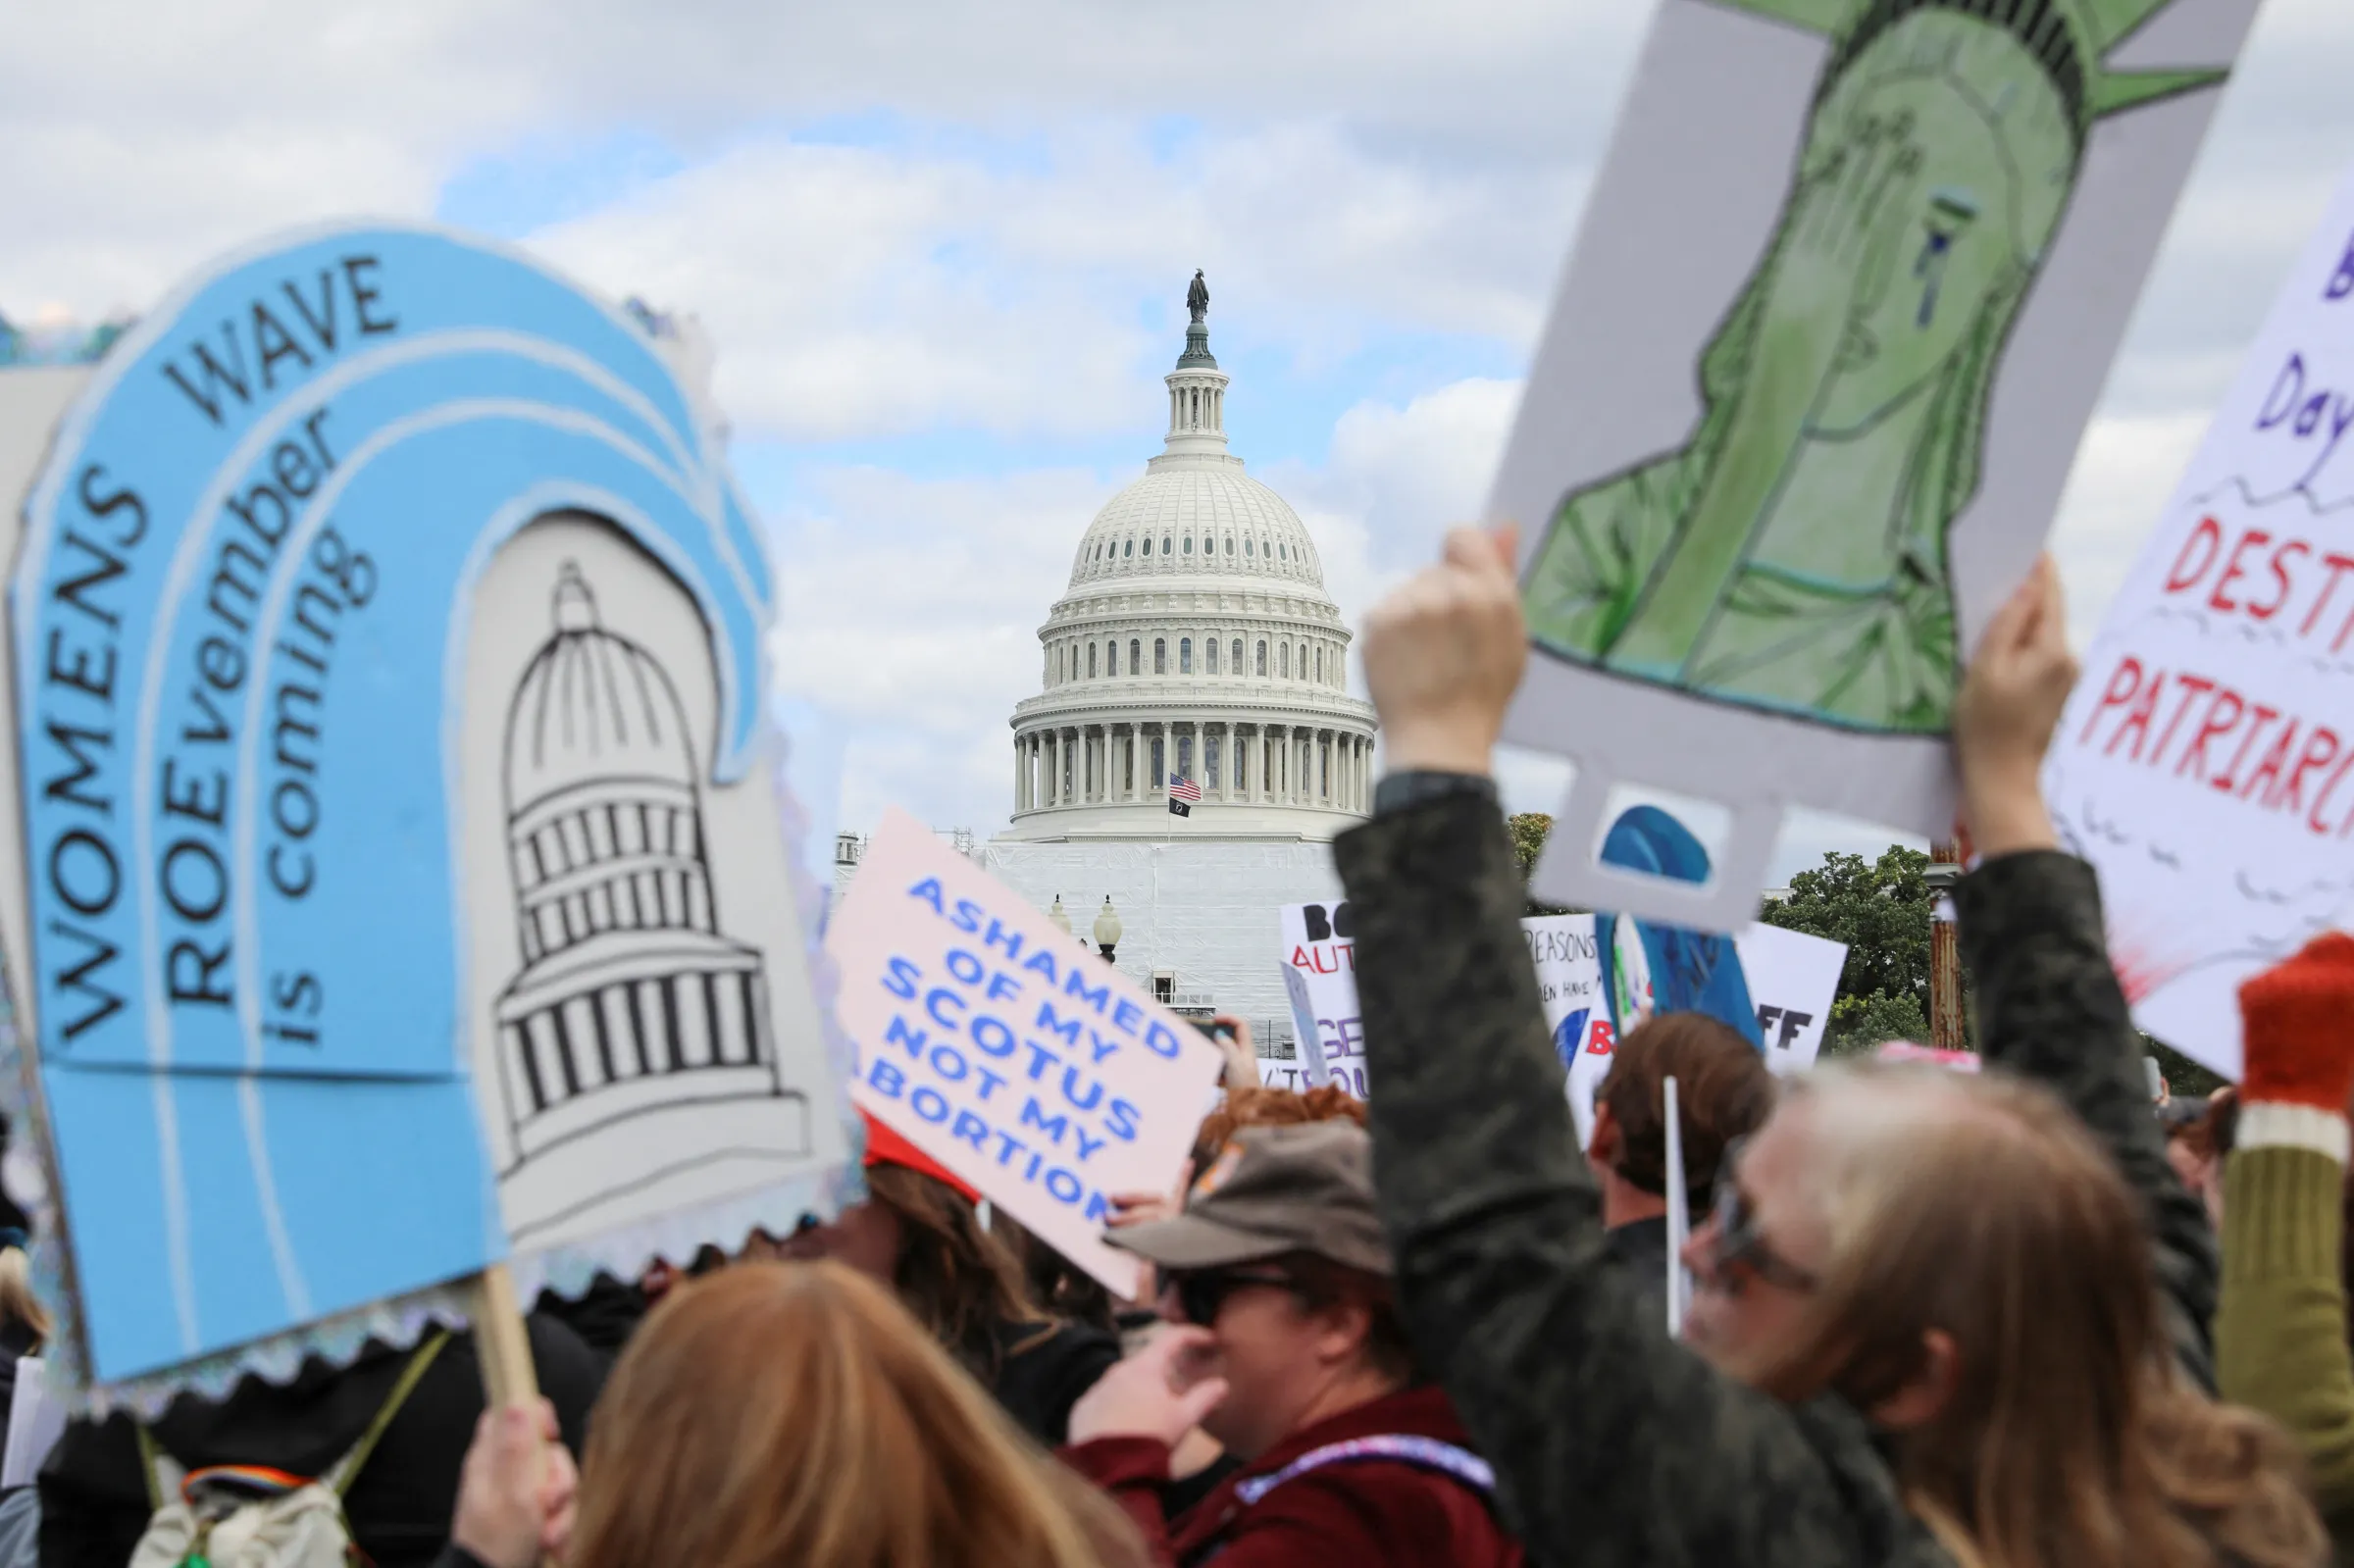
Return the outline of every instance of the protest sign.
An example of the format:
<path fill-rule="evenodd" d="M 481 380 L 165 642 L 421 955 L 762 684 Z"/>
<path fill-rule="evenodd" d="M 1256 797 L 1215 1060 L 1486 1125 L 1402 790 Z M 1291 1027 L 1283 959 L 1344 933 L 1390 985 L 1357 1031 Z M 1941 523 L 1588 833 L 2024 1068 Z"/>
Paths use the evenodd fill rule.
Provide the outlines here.
<path fill-rule="evenodd" d="M 1534 655 L 1511 715 L 1508 738 L 1570 756 L 1579 766 L 1534 885 L 1540 897 L 1728 934 L 1749 922 L 1785 805 L 1809 805 L 1936 835 L 1954 819 L 1946 733 L 1957 679 L 1978 630 L 2032 562 L 2147 268 L 2253 11 L 2255 0 L 1663 0 L 1534 364 L 1490 501 L 1490 516 L 1521 522 L 1523 587 Z M 1619 785 L 1649 786 L 1725 805 L 1732 820 L 1711 880 L 1695 886 L 1596 864 L 1606 814 Z"/>
<path fill-rule="evenodd" d="M 1710 939 L 1610 916 L 1572 914 L 1523 918 L 1521 924 L 1549 1027 L 1568 1080 L 1568 1094 L 1581 1144 L 1591 1136 L 1594 1095 L 1607 1073 L 1618 1035 L 1663 1006 L 1707 1011 L 1738 1029 L 1744 1019 L 1722 1015 L 1720 1000 L 1729 995 L 1756 1014 L 1745 1034 L 1758 1040 L 1774 1072 L 1792 1072 L 1811 1064 L 1822 1043 L 1847 948 L 1839 943 L 1757 923 L 1725 942 L 1722 969 L 1702 991 L 1679 986 L 1663 1001 L 1654 989 L 1647 952 L 1655 947 L 1667 954 L 1656 972 L 1673 978 L 1692 968 L 1681 942 Z M 1367 1092 L 1354 956 L 1343 906 L 1287 905 L 1282 912 L 1287 973 L 1312 1002 L 1313 1015 L 1334 1081 L 1361 1096 Z M 1305 1060 L 1259 1062 L 1261 1083 L 1273 1087 L 1306 1088 L 1311 1082 Z M 1617 986 L 1605 982 L 1605 951 L 1615 955 Z M 1606 930 L 1626 939 L 1606 945 Z"/>
<path fill-rule="evenodd" d="M 1257 1061 L 1260 1086 L 1303 1092 L 1318 1086 L 1305 1059 L 1283 1060 L 1262 1057 Z M 1359 1058 L 1329 1068 L 1325 1083 L 1361 1099 L 1369 1093 L 1369 1083 L 1363 1059 Z"/>
<path fill-rule="evenodd" d="M 1800 1071 L 1814 1063 L 1825 1038 L 1847 954 L 1846 944 L 1758 922 L 1735 935 L 1734 940 L 1755 1010 L 1761 1041 L 1770 1067 L 1778 1074 Z"/>
<path fill-rule="evenodd" d="M 2354 545 L 2345 507 L 2354 496 L 2354 178 L 2351 177 L 2291 274 L 2183 479 L 2093 641 L 2047 761 L 2045 791 L 2069 844 L 2100 870 L 2112 958 L 2143 1030 L 2232 1078 L 2241 1068 L 2237 986 L 2323 930 L 2354 924 Z"/>
<path fill-rule="evenodd" d="M 318 229 L 211 267 L 118 340 L 59 426 L 22 514 L 7 509 L 15 834 L 0 911 L 16 996 L 32 1029 L 88 1367 L 102 1383 L 158 1372 L 480 1271 L 518 1250 L 539 1277 L 586 1281 L 591 1264 L 625 1273 L 812 1207 L 846 1146 L 810 985 L 774 774 L 761 649 L 776 591 L 680 333 L 607 306 L 517 254 L 421 227 Z"/>
<path fill-rule="evenodd" d="M 1523 918 L 1521 926 L 1536 972 L 1548 1029 L 1568 1078 L 1568 1094 L 1581 1146 L 1591 1138 L 1593 1100 L 1611 1061 L 1615 1039 L 1614 1024 L 1604 997 L 1596 917 L 1591 913 Z"/>
<path fill-rule="evenodd" d="M 907 814 L 894 809 L 871 838 L 854 881 L 830 921 L 826 948 L 841 976 L 836 1014 L 858 1048 L 852 1098 L 1121 1296 L 1138 1290 L 1138 1260 L 1100 1240 L 1110 1193 L 1168 1190 L 1175 1182 L 1223 1063 L 1218 1046 Z"/>
<path fill-rule="evenodd" d="M 1362 1098 L 1366 1090 L 1362 1032 L 1355 980 L 1355 951 L 1348 903 L 1303 903 L 1282 906 L 1279 915 L 1287 992 L 1292 1001 L 1299 1063 L 1304 1088 L 1321 1081 L 1333 1082 Z"/>

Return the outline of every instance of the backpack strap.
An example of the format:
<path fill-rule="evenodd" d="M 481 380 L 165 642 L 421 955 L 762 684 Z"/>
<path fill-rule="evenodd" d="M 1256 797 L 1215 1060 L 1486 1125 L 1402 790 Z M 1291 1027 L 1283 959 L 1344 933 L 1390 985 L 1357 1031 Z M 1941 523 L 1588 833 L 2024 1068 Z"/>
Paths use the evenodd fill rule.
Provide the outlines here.
<path fill-rule="evenodd" d="M 447 1328 L 436 1328 L 416 1349 L 385 1401 L 354 1445 L 321 1480 L 339 1498 L 346 1493 L 386 1430 L 450 1338 Z"/>
<path fill-rule="evenodd" d="M 134 1418 L 132 1424 L 139 1453 L 142 1478 L 146 1489 L 150 1515 L 160 1510 L 169 1498 L 178 1492 L 178 1483 L 167 1483 L 164 1466 L 170 1459 L 154 1439 L 147 1424 Z"/>
<path fill-rule="evenodd" d="M 1273 1473 L 1238 1482 L 1234 1492 L 1245 1505 L 1254 1505 L 1286 1481 L 1331 1464 L 1376 1460 L 1398 1462 L 1447 1476 L 1483 1494 L 1492 1493 L 1495 1483 L 1492 1467 L 1482 1458 L 1457 1445 L 1421 1436 L 1380 1435 L 1337 1442 L 1312 1450 Z"/>

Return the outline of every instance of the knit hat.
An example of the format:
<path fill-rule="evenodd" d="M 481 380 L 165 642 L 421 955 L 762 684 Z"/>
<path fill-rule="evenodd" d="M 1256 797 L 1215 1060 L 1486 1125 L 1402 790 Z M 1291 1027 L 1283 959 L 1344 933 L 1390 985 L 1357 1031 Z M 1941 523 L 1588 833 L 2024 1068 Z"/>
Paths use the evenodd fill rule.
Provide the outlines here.
<path fill-rule="evenodd" d="M 2241 985 L 2239 996 L 2243 1024 L 2243 1073 L 2240 1091 L 2244 1100 L 2298 1104 L 2342 1115 L 2354 1090 L 2354 936 L 2332 932 L 2317 937 L 2294 957 Z"/>
<path fill-rule="evenodd" d="M 950 1188 L 971 1202 L 982 1202 L 982 1194 L 977 1189 L 923 1152 L 901 1135 L 861 1107 L 860 1113 L 865 1123 L 867 1136 L 863 1167 L 870 1168 L 879 1164 L 895 1165 L 934 1179 Z"/>

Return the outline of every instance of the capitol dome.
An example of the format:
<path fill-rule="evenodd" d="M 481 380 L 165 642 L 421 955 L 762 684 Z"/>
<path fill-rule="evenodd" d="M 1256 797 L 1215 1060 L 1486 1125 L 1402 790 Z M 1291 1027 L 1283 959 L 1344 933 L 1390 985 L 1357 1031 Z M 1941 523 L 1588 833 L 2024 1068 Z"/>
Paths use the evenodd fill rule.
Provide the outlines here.
<path fill-rule="evenodd" d="M 1221 454 L 1164 454 L 1150 461 L 1147 474 L 1117 494 L 1100 510 L 1083 539 L 1069 581 L 1071 593 L 1122 579 L 1205 575 L 1250 577 L 1298 582 L 1321 590 L 1321 565 L 1304 524 L 1277 493 L 1246 474 L 1242 460 Z"/>
<path fill-rule="evenodd" d="M 1228 452 L 1222 413 L 1229 380 L 1208 350 L 1205 289 L 1200 289 L 1178 367 L 1167 377 L 1170 421 L 1162 453 L 1097 514 L 1077 548 L 1067 588 L 1042 629 L 1043 691 L 1016 707 L 1014 839 L 1169 835 L 1169 781 L 1188 781 L 1202 791 L 1187 834 L 1327 839 L 1370 809 L 1373 712 L 1346 689 L 1348 630 L 1327 593 L 1315 545 L 1293 509 Z"/>

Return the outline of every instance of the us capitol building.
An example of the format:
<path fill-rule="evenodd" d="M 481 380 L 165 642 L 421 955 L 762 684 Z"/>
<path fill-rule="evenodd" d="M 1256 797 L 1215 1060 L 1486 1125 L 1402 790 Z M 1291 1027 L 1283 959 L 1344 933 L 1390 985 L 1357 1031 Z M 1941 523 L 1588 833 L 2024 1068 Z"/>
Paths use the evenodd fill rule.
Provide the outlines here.
<path fill-rule="evenodd" d="M 1166 379 L 1169 423 L 1162 453 L 1099 512 L 1077 545 L 1067 588 L 1042 626 L 1042 690 L 1018 704 L 1012 717 L 1011 826 L 975 852 L 986 869 L 1089 938 L 1108 914 L 1117 921 L 1116 965 L 1184 1011 L 1234 1011 L 1278 1038 L 1290 1035 L 1277 912 L 1284 903 L 1339 899 L 1329 841 L 1368 814 L 1374 781 L 1374 712 L 1346 687 L 1351 632 L 1324 588 L 1317 550 L 1294 510 L 1229 452 L 1223 417 L 1230 380 L 1209 351 L 1205 287 L 1197 274 L 1184 351 Z M 1191 780 L 1202 792 L 1187 818 L 1169 811 L 1169 781 Z"/>

